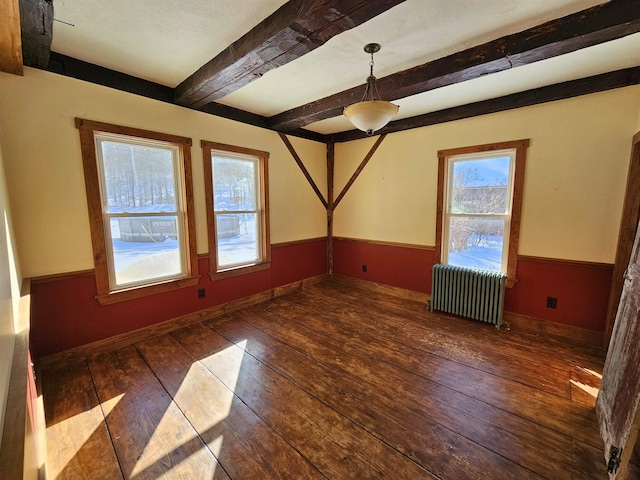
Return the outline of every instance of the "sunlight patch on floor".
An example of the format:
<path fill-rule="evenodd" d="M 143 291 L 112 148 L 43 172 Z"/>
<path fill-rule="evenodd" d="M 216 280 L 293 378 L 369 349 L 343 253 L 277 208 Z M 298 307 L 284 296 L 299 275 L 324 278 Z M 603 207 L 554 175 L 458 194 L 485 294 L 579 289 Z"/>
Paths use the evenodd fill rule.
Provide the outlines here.
<path fill-rule="evenodd" d="M 210 452 L 218 459 L 223 447 L 224 436 L 213 434 L 215 427 L 229 416 L 236 398 L 234 391 L 239 378 L 245 353 L 243 348 L 248 344 L 246 340 L 213 354 L 190 366 L 171 402 L 146 446 L 155 445 L 153 449 L 149 448 L 140 456 L 131 474 L 131 478 L 142 477 L 152 471 L 156 463 L 165 463 L 169 457 L 176 464 L 171 467 L 176 473 L 186 467 L 184 464 L 193 461 L 193 456 L 204 455 L 205 450 L 201 450 L 179 461 L 177 451 L 164 451 L 160 432 L 166 432 L 175 427 L 176 410 L 180 409 L 194 428 L 204 434 L 201 438 L 205 441 Z M 208 399 L 206 404 L 192 401 L 192 397 L 203 392 Z M 216 365 L 214 381 L 204 364 Z M 195 440 L 185 435 L 180 440 L 180 446 L 185 445 Z"/>
<path fill-rule="evenodd" d="M 175 403 L 180 406 L 193 405 L 191 398 L 194 394 L 194 387 L 204 382 L 207 383 L 205 391 L 209 404 L 206 409 L 202 408 L 195 412 L 186 410 L 185 414 L 188 418 L 193 416 L 199 420 L 198 427 L 202 429 L 208 429 L 213 427 L 225 419 L 230 413 L 234 399 L 234 393 L 219 381 L 210 381 L 206 374 L 211 375 L 201 363 L 193 363 L 184 378 L 180 387 L 173 397 Z M 236 372 L 235 377 L 236 381 L 239 372 Z M 200 422 L 206 417 L 206 423 Z"/>
<path fill-rule="evenodd" d="M 201 447 L 201 440 L 191 426 L 186 422 L 181 421 L 182 413 L 175 403 L 170 403 L 159 422 L 155 426 L 154 432 L 149 439 L 144 449 L 137 458 L 136 464 L 130 473 L 128 478 L 148 478 L 156 472 L 160 471 L 164 472 L 175 471 L 175 478 L 188 478 L 187 474 L 196 470 L 201 466 L 209 465 L 211 468 L 215 468 L 208 458 L 210 454 Z M 129 428 L 135 428 L 134 424 Z"/>
<path fill-rule="evenodd" d="M 601 373 L 599 373 L 593 370 L 587 368 L 581 367 L 578 368 L 583 372 L 591 375 L 601 380 L 602 378 L 602 377 Z"/>
<path fill-rule="evenodd" d="M 104 413 L 104 416 L 107 417 L 113 410 L 124 396 L 125 394 L 123 393 L 119 395 L 118 395 L 103 402 L 102 403 L 102 409 Z"/>
<path fill-rule="evenodd" d="M 578 381 L 571 379 L 570 381 L 572 385 L 578 388 L 579 388 L 586 393 L 590 395 L 595 399 L 597 396 L 599 392 L 599 388 L 594 387 Z"/>
<path fill-rule="evenodd" d="M 245 353 L 245 349 L 247 344 L 247 340 L 243 340 L 225 349 L 215 353 L 206 358 L 205 362 L 216 366 L 215 370 L 215 374 L 233 393 L 235 391 L 238 379 L 240 374 Z"/>
<path fill-rule="evenodd" d="M 49 426 L 46 430 L 47 444 L 49 450 L 52 454 L 48 455 L 47 468 L 47 478 L 57 478 L 63 471 L 73 468 L 77 454 L 90 439 L 98 428 L 104 428 L 104 418 L 99 404 L 90 409 Z M 109 400 L 113 403 L 112 409 L 124 395 Z"/>
<path fill-rule="evenodd" d="M 207 443 L 207 445 L 210 450 L 217 459 L 221 458 L 220 457 L 220 453 L 222 449 L 223 441 L 224 440 L 223 435 L 219 435 L 216 439 Z"/>

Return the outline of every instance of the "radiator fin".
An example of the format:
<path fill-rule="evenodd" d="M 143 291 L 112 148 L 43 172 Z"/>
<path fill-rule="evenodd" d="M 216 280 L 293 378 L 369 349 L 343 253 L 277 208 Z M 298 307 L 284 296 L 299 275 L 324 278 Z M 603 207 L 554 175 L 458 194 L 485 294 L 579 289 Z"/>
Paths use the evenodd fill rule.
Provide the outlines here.
<path fill-rule="evenodd" d="M 431 309 L 436 310 L 490 323 L 499 328 L 502 323 L 504 304 L 504 296 L 506 275 L 501 273 L 470 269 L 448 265 L 435 264 L 433 268 Z"/>

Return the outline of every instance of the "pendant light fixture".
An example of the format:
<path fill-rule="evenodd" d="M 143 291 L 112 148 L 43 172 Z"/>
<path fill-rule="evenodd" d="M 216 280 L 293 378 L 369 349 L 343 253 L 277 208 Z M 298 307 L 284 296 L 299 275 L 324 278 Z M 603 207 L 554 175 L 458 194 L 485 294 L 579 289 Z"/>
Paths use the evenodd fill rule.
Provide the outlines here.
<path fill-rule="evenodd" d="M 366 86 L 364 95 L 361 101 L 345 108 L 343 113 L 354 126 L 372 136 L 374 132 L 384 127 L 399 110 L 398 106 L 387 101 L 381 100 L 376 87 L 376 78 L 373 74 L 373 70 L 374 64 L 373 55 L 381 49 L 380 45 L 376 43 L 370 43 L 364 46 L 364 52 L 371 54 L 370 67 L 370 74 L 366 81 Z"/>

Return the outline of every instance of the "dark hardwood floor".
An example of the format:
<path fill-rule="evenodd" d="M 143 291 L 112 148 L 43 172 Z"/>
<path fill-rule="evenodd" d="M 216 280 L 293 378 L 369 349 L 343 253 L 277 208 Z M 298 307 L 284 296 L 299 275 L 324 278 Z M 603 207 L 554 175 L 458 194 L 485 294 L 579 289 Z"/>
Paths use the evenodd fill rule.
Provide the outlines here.
<path fill-rule="evenodd" d="M 490 325 L 428 312 L 424 304 L 328 281 L 295 293 L 209 320 L 73 365 L 40 372 L 47 427 L 48 479 L 182 478 L 187 479 L 265 479 L 269 478 L 392 479 L 607 479 L 593 407 L 603 363 L 602 350 L 587 343 L 516 328 L 498 331 Z"/>

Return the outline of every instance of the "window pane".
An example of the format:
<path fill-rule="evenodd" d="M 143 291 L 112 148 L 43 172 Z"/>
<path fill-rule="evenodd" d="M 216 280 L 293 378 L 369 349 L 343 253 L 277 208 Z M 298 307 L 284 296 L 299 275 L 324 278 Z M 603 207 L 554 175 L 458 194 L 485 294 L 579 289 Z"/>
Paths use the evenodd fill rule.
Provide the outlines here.
<path fill-rule="evenodd" d="M 509 193 L 508 189 L 510 157 L 498 157 L 475 160 L 462 160 L 453 162 L 453 175 L 451 188 L 450 213 L 486 213 L 505 214 L 508 210 Z"/>
<path fill-rule="evenodd" d="M 218 252 L 218 266 L 223 268 L 243 264 L 253 263 L 261 260 L 258 239 L 259 239 L 257 214 L 220 214 L 216 215 L 216 228 Z"/>
<path fill-rule="evenodd" d="M 103 195 L 106 195 L 107 213 L 136 212 L 173 212 L 177 211 L 174 187 L 174 150 L 169 148 L 163 148 L 108 141 L 101 142 L 105 182 Z"/>
<path fill-rule="evenodd" d="M 181 259 L 180 247 L 176 228 L 178 221 L 177 216 L 161 217 L 126 217 L 114 218 L 110 220 L 115 280 L 117 286 L 164 278 L 181 274 L 183 269 Z"/>
<path fill-rule="evenodd" d="M 448 264 L 464 267 L 475 268 L 493 271 L 501 271 L 505 224 L 505 220 L 501 218 L 457 217 L 451 217 L 449 228 Z"/>
<path fill-rule="evenodd" d="M 257 210 L 256 195 L 257 195 L 255 182 L 256 176 L 256 163 L 252 160 L 238 159 L 218 157 L 213 157 L 213 172 L 214 210 L 219 211 L 236 211 Z"/>

